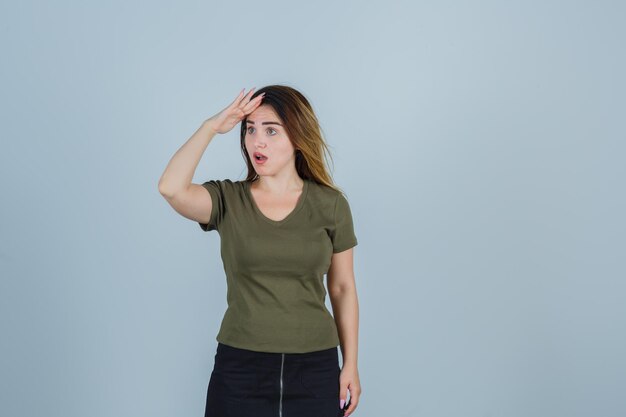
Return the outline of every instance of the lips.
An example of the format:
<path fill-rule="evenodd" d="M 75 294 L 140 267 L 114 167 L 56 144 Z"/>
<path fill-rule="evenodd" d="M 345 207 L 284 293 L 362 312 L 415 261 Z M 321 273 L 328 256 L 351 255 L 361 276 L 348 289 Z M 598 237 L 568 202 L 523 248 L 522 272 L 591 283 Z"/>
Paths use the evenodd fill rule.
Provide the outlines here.
<path fill-rule="evenodd" d="M 268 157 L 259 152 L 254 152 L 253 154 L 253 158 L 257 161 L 264 161 L 268 159 Z"/>

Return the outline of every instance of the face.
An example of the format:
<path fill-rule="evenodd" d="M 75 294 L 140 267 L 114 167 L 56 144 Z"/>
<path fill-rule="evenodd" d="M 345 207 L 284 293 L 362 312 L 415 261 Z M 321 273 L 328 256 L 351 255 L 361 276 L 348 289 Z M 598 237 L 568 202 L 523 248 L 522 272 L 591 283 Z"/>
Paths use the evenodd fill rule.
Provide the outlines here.
<path fill-rule="evenodd" d="M 256 171 L 259 176 L 275 175 L 282 172 L 290 170 L 295 170 L 295 149 L 288 137 L 282 123 L 270 105 L 261 105 L 247 117 L 245 140 L 245 144 L 248 155 Z M 259 152 L 268 159 L 259 160 L 255 156 L 255 152 Z"/>

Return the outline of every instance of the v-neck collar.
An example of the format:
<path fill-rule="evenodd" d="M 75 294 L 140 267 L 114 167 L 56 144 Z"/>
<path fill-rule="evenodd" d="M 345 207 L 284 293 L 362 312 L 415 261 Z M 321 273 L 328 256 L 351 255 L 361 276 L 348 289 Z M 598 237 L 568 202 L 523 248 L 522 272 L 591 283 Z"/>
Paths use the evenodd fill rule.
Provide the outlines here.
<path fill-rule="evenodd" d="M 309 183 L 308 179 L 303 179 L 303 188 L 296 204 L 294 208 L 286 217 L 282 219 L 277 221 L 269 218 L 263 214 L 257 205 L 252 194 L 250 187 L 251 181 L 244 181 L 244 187 L 248 198 L 254 210 L 261 219 L 268 223 L 272 225 L 279 226 L 286 222 L 296 215 L 299 210 L 303 207 L 307 195 Z"/>

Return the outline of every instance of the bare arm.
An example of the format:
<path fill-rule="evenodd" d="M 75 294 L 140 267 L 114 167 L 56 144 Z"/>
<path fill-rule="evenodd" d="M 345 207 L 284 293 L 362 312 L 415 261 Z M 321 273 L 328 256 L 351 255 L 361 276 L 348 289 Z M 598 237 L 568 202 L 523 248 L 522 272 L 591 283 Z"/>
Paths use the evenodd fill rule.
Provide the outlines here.
<path fill-rule="evenodd" d="M 174 155 L 169 162 L 159 181 L 158 188 L 161 194 L 178 213 L 189 219 L 202 222 L 208 222 L 211 214 L 212 202 L 210 195 L 202 186 L 191 182 L 198 164 L 208 145 L 216 134 L 210 120 L 206 120 L 187 141 Z"/>
<path fill-rule="evenodd" d="M 329 296 L 331 303 L 340 338 L 342 354 L 344 361 L 344 366 L 358 368 L 358 337 L 359 317 L 358 300 L 353 269 L 353 254 L 354 248 L 349 249 L 332 255 L 330 268 L 327 274 L 327 281 Z"/>
<path fill-rule="evenodd" d="M 225 133 L 229 131 L 247 115 L 256 109 L 260 105 L 263 95 L 259 95 L 252 100 L 250 98 L 253 88 L 244 96 L 244 90 L 242 90 L 236 99 L 219 113 L 204 121 L 198 129 L 174 155 L 169 162 L 158 183 L 159 192 L 178 213 L 191 220 L 203 223 L 207 223 L 210 219 L 212 208 L 212 201 L 209 192 L 201 185 L 192 183 L 193 176 L 202 156 L 210 142 L 217 133 Z"/>
<path fill-rule="evenodd" d="M 345 416 L 349 416 L 357 407 L 362 389 L 358 369 L 358 344 L 359 310 L 357 293 L 353 269 L 353 247 L 346 250 L 332 255 L 331 264 L 327 275 L 329 296 L 338 330 L 343 360 L 343 365 L 340 375 L 340 406 L 343 407 L 349 390 L 350 395 L 349 406 L 345 411 Z"/>

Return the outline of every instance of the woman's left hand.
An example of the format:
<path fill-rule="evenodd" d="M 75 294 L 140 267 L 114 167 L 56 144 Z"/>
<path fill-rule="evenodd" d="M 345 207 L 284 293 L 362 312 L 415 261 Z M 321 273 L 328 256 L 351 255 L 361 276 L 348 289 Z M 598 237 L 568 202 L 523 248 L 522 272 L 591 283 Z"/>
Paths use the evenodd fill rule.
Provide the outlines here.
<path fill-rule="evenodd" d="M 350 415 L 354 411 L 357 406 L 361 392 L 361 388 L 357 366 L 344 366 L 340 373 L 340 407 L 342 409 L 347 399 L 347 391 L 349 390 L 350 394 L 349 407 L 345 410 L 344 415 L 346 417 Z M 344 403 L 341 402 L 343 399 Z"/>

